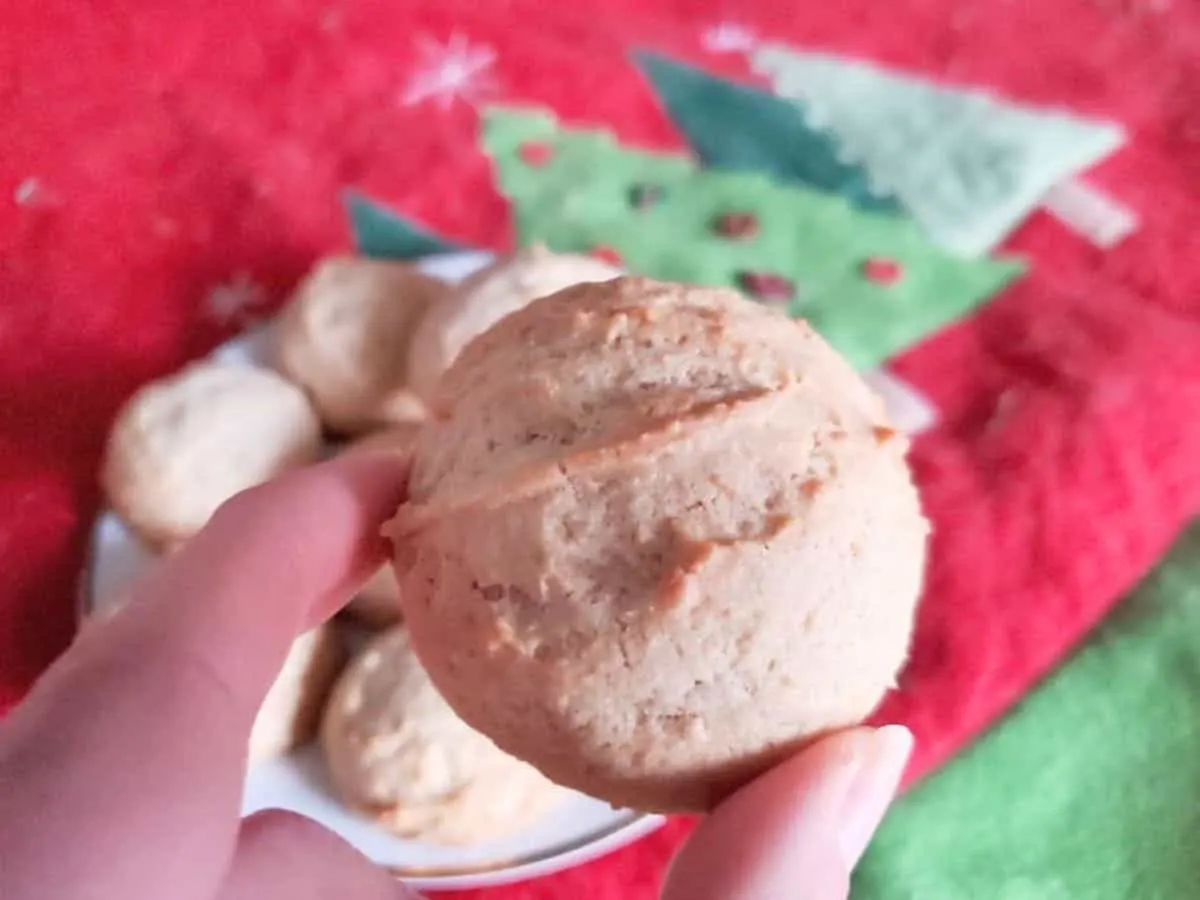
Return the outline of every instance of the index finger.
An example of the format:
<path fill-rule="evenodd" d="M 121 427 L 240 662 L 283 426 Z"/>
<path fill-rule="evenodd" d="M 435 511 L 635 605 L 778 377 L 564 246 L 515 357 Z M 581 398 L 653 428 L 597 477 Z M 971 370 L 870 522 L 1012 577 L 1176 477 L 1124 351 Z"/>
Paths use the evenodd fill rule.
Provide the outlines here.
<path fill-rule="evenodd" d="M 327 618 L 346 601 L 348 594 L 389 555 L 389 545 L 379 528 L 401 502 L 406 471 L 394 456 L 352 454 L 330 463 L 296 471 L 276 481 L 238 495 L 219 509 L 209 526 L 134 590 L 126 623 L 138 635 L 124 636 L 163 659 L 162 666 L 195 665 L 227 694 L 232 706 L 252 719 L 295 636 Z"/>
<path fill-rule="evenodd" d="M 406 471 L 396 457 L 362 454 L 299 471 L 238 496 L 223 507 L 206 528 L 137 587 L 126 609 L 85 636 L 57 662 L 0 730 L 0 842 L 10 859 L 37 872 L 37 860 L 53 847 L 54 863 L 40 874 L 107 884 L 111 896 L 153 895 L 143 859 L 158 859 L 155 878 L 168 879 L 172 896 L 211 896 L 217 884 L 205 885 L 211 871 L 218 880 L 232 849 L 240 806 L 247 740 L 254 717 L 296 634 L 331 614 L 359 581 L 388 554 L 378 529 L 401 502 Z M 76 895 L 66 883 L 58 894 L 42 883 L 42 896 Z M 171 861 L 186 867 L 187 876 L 172 871 Z"/>

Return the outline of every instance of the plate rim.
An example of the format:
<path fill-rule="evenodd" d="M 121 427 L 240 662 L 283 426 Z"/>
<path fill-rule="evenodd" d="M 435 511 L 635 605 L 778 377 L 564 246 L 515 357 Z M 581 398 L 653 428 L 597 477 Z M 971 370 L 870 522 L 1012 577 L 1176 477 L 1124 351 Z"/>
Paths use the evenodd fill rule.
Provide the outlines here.
<path fill-rule="evenodd" d="M 490 864 L 482 863 L 452 873 L 414 867 L 383 865 L 384 869 L 398 879 L 416 888 L 459 889 L 496 886 L 546 876 L 602 857 L 653 833 L 665 824 L 666 817 L 656 814 L 627 811 L 621 819 L 608 826 L 571 841 L 558 842 L 540 853 L 507 858 L 504 862 Z"/>

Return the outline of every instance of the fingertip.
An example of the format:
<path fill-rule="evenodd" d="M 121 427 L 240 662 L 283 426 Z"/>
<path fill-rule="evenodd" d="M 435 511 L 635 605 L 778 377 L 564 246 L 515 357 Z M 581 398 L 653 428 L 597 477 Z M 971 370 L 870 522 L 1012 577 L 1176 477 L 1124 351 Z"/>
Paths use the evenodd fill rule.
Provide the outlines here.
<path fill-rule="evenodd" d="M 810 900 L 843 900 L 848 895 L 850 871 L 885 811 L 898 782 L 911 745 L 911 734 L 899 725 L 883 729 L 855 728 L 821 739 L 735 793 L 701 823 L 670 866 L 662 900 L 715 900 L 729 897 L 782 898 L 796 896 L 799 886 Z"/>
<path fill-rule="evenodd" d="M 267 526 L 278 524 L 307 525 L 340 516 L 347 521 L 385 521 L 404 499 L 409 467 L 404 459 L 393 454 L 364 452 L 342 456 L 322 463 L 292 470 L 273 480 L 240 492 L 221 505 L 207 526 L 190 542 L 189 547 L 204 538 L 237 536 L 260 532 Z"/>
<path fill-rule="evenodd" d="M 860 768 L 842 805 L 839 828 L 839 837 L 847 866 L 852 869 L 861 858 L 896 794 L 914 745 L 914 737 L 911 731 L 902 725 L 888 725 L 874 731 L 868 744 L 864 749 Z"/>
<path fill-rule="evenodd" d="M 173 578 L 184 586 L 183 593 L 190 596 L 189 585 L 206 586 L 210 595 L 219 587 L 230 597 L 250 591 L 279 613 L 286 607 L 297 608 L 310 626 L 334 611 L 321 601 L 364 578 L 390 554 L 379 528 L 403 501 L 409 467 L 393 455 L 361 454 L 299 469 L 234 496 L 217 510 L 210 523 L 173 558 L 162 578 Z M 316 609 L 306 609 L 302 600 L 317 601 Z M 147 585 L 156 594 L 159 588 Z"/>

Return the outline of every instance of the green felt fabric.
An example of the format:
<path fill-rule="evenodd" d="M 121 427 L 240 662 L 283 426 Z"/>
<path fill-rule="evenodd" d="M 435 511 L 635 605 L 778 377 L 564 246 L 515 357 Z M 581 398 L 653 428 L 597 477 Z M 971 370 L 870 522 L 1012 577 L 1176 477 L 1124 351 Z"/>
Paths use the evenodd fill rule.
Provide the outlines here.
<path fill-rule="evenodd" d="M 464 246 L 442 238 L 410 222 L 384 207 L 353 191 L 346 191 L 343 199 L 358 251 L 365 256 L 382 259 L 411 260 L 434 254 L 458 252 L 465 250 Z"/>
<path fill-rule="evenodd" d="M 898 803 L 855 876 L 854 900 L 1190 900 L 1200 896 L 1200 526 L 1198 522 L 1183 536 L 1162 564 L 1093 635 L 1088 644 L 1032 694 L 981 742 Z"/>
<path fill-rule="evenodd" d="M 982 303 L 1022 270 L 1016 260 L 963 261 L 936 248 L 916 224 L 900 217 L 857 210 L 840 197 L 794 185 L 781 184 L 758 174 L 699 170 L 689 158 L 624 149 L 604 130 L 566 130 L 545 112 L 495 107 L 485 113 L 482 138 L 493 160 L 500 189 L 511 199 L 520 243 L 542 242 L 558 251 L 590 252 L 600 248 L 614 248 L 629 270 L 665 279 L 737 287 L 744 272 L 781 274 L 796 284 L 790 312 L 804 317 L 858 366 L 871 367 Z M 714 233 L 712 221 L 730 212 L 751 212 L 760 224 L 758 235 L 737 241 Z M 889 285 L 871 281 L 863 269 L 877 257 L 899 263 L 901 276 Z M 659 201 L 641 209 L 630 202 L 631 192 L 647 184 L 662 192 Z M 531 146 L 549 158 L 531 165 Z"/>
<path fill-rule="evenodd" d="M 634 60 L 652 86 L 673 123 L 682 133 L 699 160 L 707 167 L 756 172 L 841 195 L 857 207 L 877 211 L 900 212 L 900 205 L 895 197 L 878 188 L 864 168 L 843 159 L 839 142 L 826 131 L 810 126 L 802 112 L 794 104 L 752 86 L 736 83 L 653 53 L 642 51 L 634 53 Z"/>
<path fill-rule="evenodd" d="M 825 54 L 800 52 L 781 45 L 764 45 L 752 54 L 753 69 L 771 78 L 778 94 L 796 102 L 816 124 L 829 130 L 841 143 L 848 158 L 863 164 L 882 187 L 899 197 L 905 209 L 921 222 L 940 245 L 967 256 L 989 252 L 1029 214 L 1051 187 L 1104 158 L 1124 143 L 1124 133 L 1115 124 L 1014 104 L 980 91 L 945 86 L 871 65 Z"/>

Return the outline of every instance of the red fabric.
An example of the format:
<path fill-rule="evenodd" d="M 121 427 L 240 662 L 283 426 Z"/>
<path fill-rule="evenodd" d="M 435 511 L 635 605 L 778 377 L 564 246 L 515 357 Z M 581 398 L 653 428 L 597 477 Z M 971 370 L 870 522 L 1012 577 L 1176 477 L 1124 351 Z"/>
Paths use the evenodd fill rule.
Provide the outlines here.
<path fill-rule="evenodd" d="M 930 580 L 911 666 L 880 717 L 907 720 L 920 737 L 912 775 L 926 773 L 1015 700 L 1157 559 L 1186 518 L 1200 510 L 1200 34 L 1200 7 L 1178 0 L 1066 0 L 1052 4 L 904 0 L 795 5 L 763 1 L 607 0 L 586 11 L 530 0 L 476 6 L 463 0 L 375 0 L 342 6 L 315 0 L 268 0 L 247 6 L 208 2 L 0 2 L 0 375 L 0 709 L 16 701 L 72 634 L 74 584 L 99 498 L 93 477 L 108 421 L 136 384 L 210 348 L 234 327 L 215 320 L 202 300 L 213 285 L 245 270 L 267 285 L 274 306 L 316 255 L 347 244 L 336 192 L 353 184 L 460 239 L 500 247 L 509 237 L 507 214 L 473 139 L 474 118 L 467 106 L 402 103 L 420 35 L 444 41 L 452 31 L 497 50 L 495 98 L 548 103 L 567 119 L 610 124 L 626 141 L 670 148 L 677 138 L 623 53 L 630 44 L 654 47 L 735 75 L 746 73 L 741 56 L 705 52 L 700 33 L 731 13 L 764 36 L 836 50 L 1119 120 L 1130 129 L 1132 143 L 1092 178 L 1142 215 L 1142 231 L 1111 252 L 1096 251 L 1045 217 L 1036 216 L 1012 242 L 1035 259 L 1035 272 L 978 316 L 913 349 L 896 368 L 938 401 L 946 418 L 913 452 L 935 534 Z M 483 892 L 496 898 L 651 898 L 683 824 L 586 867 L 527 884 Z"/>

